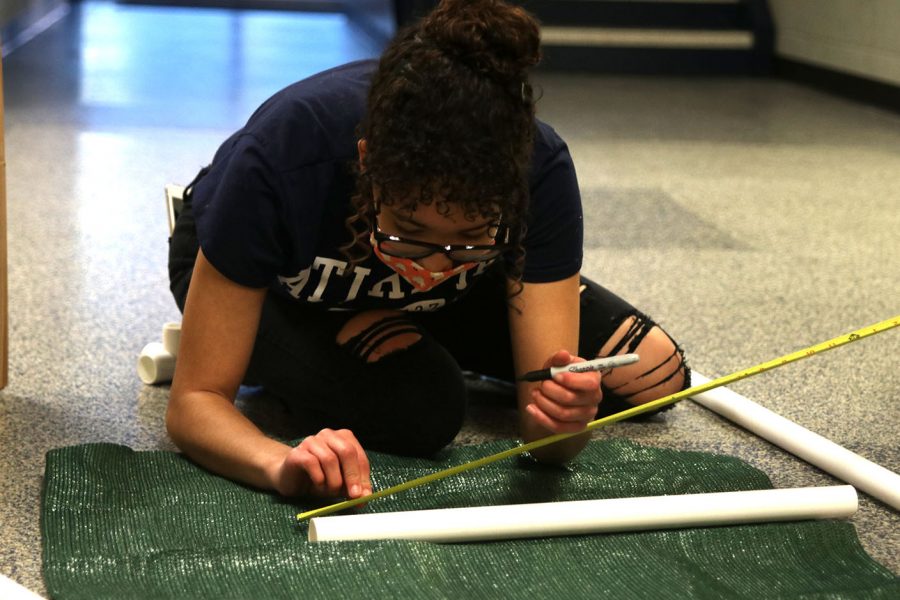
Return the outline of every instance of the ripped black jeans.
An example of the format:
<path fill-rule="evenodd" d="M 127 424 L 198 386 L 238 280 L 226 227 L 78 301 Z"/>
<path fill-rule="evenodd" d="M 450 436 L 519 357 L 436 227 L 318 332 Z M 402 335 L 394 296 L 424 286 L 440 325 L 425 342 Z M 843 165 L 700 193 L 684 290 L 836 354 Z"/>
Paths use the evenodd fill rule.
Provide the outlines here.
<path fill-rule="evenodd" d="M 351 429 L 365 448 L 398 454 L 427 456 L 441 449 L 456 436 L 465 418 L 466 388 L 462 371 L 469 371 L 512 382 L 514 374 L 507 318 L 507 304 L 504 272 L 499 268 L 491 268 L 464 298 L 436 312 L 411 313 L 379 320 L 342 345 L 337 343 L 338 333 L 355 313 L 322 311 L 269 292 L 263 307 L 259 329 L 245 381 L 258 385 L 287 402 L 304 426 L 296 435 L 310 434 L 326 427 Z M 689 386 L 689 372 L 679 346 L 648 317 L 611 292 L 584 277 L 581 284 L 579 355 L 588 358 L 633 352 L 656 358 L 649 362 L 642 360 L 632 376 L 614 386 L 608 384 L 623 368 L 603 379 L 603 399 L 597 416 L 608 415 Z M 169 265 L 171 288 L 179 308 L 183 310 L 198 245 L 189 205 L 178 220 L 170 245 Z M 394 336 L 412 334 L 415 341 L 403 349 L 391 352 L 373 361 L 369 354 Z"/>

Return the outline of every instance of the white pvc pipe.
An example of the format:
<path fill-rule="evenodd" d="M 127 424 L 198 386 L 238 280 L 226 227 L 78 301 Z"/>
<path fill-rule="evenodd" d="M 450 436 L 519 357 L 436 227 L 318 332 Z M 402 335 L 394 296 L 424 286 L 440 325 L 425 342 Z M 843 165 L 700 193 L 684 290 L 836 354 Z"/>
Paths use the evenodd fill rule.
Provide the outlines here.
<path fill-rule="evenodd" d="M 591 533 L 693 527 L 758 522 L 850 517 L 857 509 L 857 495 L 852 485 L 827 487 L 765 490 L 511 505 L 320 517 L 311 519 L 308 537 L 310 542 L 361 540 L 400 539 L 439 542 L 457 542 L 586 534 Z"/>
<path fill-rule="evenodd" d="M 181 326 L 180 322 L 168 322 L 163 325 L 162 334 L 162 344 L 166 351 L 174 357 L 177 357 L 180 340 Z"/>
<path fill-rule="evenodd" d="M 137 368 L 138 374 L 142 382 L 149 385 L 168 382 L 172 380 L 174 373 L 176 360 L 174 356 L 167 351 L 161 342 L 151 342 L 142 349 L 137 362 Z"/>
<path fill-rule="evenodd" d="M 4 575 L 0 575 L 0 598 L 7 600 L 44 600 L 44 597 L 37 594 L 28 589 L 9 578 Z"/>
<path fill-rule="evenodd" d="M 889 470 L 779 415 L 724 387 L 719 387 L 691 397 L 693 401 L 715 412 L 776 445 L 893 507 L 900 511 L 900 475 Z M 704 376 L 692 371 L 692 385 L 701 385 L 711 380 Z"/>

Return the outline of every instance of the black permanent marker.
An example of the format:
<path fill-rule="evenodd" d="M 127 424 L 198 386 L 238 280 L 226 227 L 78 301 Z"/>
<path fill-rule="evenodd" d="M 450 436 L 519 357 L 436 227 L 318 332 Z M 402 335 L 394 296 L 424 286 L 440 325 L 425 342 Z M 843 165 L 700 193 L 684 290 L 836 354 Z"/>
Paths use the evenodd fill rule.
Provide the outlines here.
<path fill-rule="evenodd" d="M 518 379 L 521 381 L 527 381 L 534 382 L 552 379 L 555 374 L 566 372 L 578 373 L 582 372 L 599 371 L 627 365 L 635 363 L 639 361 L 639 356 L 636 354 L 625 354 L 574 363 L 568 365 L 533 371 L 527 373 Z"/>

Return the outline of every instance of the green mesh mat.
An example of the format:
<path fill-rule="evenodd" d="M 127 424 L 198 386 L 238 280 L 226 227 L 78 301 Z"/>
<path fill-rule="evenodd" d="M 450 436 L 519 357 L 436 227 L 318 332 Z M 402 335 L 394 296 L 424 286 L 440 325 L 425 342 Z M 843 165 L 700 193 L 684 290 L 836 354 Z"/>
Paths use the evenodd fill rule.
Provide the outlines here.
<path fill-rule="evenodd" d="M 449 545 L 402 541 L 307 543 L 305 526 L 295 524 L 294 515 L 312 504 L 290 503 L 212 475 L 172 452 L 135 452 L 123 446 L 96 444 L 58 449 L 48 452 L 42 510 L 43 564 L 47 591 L 55 598 L 437 598 L 765 598 L 900 598 L 900 580 L 865 554 L 850 523 L 836 521 L 783 523 Z M 732 457 L 646 447 L 622 440 L 592 442 L 574 463 L 564 468 L 543 467 L 522 459 L 511 459 L 371 503 L 365 511 L 388 511 L 527 502 L 692 493 L 771 488 L 765 474 Z M 450 449 L 433 461 L 371 453 L 374 484 L 378 489 L 508 448 L 512 441 Z"/>

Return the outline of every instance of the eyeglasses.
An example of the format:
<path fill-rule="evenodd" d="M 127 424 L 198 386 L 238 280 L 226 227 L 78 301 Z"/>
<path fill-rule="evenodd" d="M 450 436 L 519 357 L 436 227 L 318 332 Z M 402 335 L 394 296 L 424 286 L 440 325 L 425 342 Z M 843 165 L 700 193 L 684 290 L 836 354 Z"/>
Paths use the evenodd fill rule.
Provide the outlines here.
<path fill-rule="evenodd" d="M 481 262 L 491 260 L 508 250 L 512 246 L 509 242 L 510 231 L 507 226 L 500 224 L 493 225 L 489 233 L 490 237 L 494 239 L 494 243 L 479 245 L 455 244 L 441 245 L 407 238 L 382 232 L 376 222 L 373 235 L 380 251 L 385 254 L 400 258 L 418 259 L 426 257 L 436 253 L 442 253 L 455 262 Z"/>

